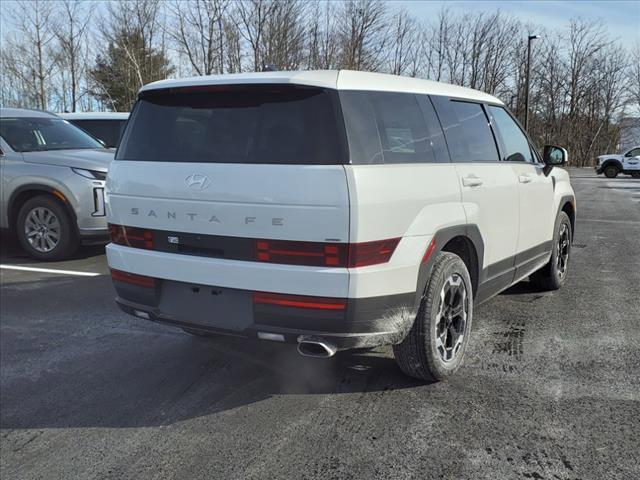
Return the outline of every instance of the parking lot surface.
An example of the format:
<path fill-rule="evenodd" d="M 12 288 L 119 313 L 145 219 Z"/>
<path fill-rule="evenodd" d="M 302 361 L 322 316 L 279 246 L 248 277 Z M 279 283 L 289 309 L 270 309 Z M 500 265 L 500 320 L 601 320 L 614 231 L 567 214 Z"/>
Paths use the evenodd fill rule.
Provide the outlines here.
<path fill-rule="evenodd" d="M 578 220 L 568 283 L 560 292 L 535 292 L 524 281 L 478 308 L 464 366 L 451 381 L 428 385 L 405 377 L 395 365 L 390 348 L 339 354 L 328 361 L 300 357 L 292 346 L 225 338 L 203 339 L 192 337 L 179 330 L 128 317 L 117 309 L 102 248 L 83 249 L 73 261 L 42 264 L 26 259 L 10 237 L 2 236 L 0 368 L 1 479 L 184 478 L 240 479 L 287 478 L 603 479 L 640 477 L 640 180 L 596 178 L 590 170 L 572 170 L 573 184 L 577 194 Z M 98 274 L 94 276 L 6 269 L 15 266 Z"/>

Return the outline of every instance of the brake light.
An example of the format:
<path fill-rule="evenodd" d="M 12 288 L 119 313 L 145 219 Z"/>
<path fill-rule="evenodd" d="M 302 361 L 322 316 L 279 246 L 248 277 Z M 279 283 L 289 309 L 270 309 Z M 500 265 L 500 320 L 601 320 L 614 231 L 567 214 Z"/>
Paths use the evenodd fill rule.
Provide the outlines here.
<path fill-rule="evenodd" d="M 156 279 L 152 277 L 144 276 L 122 271 L 121 270 L 111 269 L 111 273 L 112 279 L 122 282 L 127 283 L 138 286 L 149 288 L 154 288 L 156 285 Z"/>
<path fill-rule="evenodd" d="M 263 262 L 285 264 L 313 266 L 328 266 L 345 267 L 347 263 L 348 250 L 345 244 L 332 244 L 317 242 L 306 242 L 274 240 L 255 240 L 255 260 Z"/>
<path fill-rule="evenodd" d="M 374 265 L 388 262 L 401 239 L 392 239 L 354 244 L 268 240 L 264 239 L 255 241 L 255 260 L 262 262 L 296 265 L 353 268 Z"/>
<path fill-rule="evenodd" d="M 262 304 L 282 306 L 298 308 L 325 310 L 346 310 L 347 300 L 343 298 L 333 298 L 315 297 L 283 294 L 260 292 L 253 292 L 253 304 Z"/>
<path fill-rule="evenodd" d="M 112 243 L 136 248 L 149 249 L 154 249 L 153 231 L 140 228 L 109 224 L 109 230 Z"/>
<path fill-rule="evenodd" d="M 360 243 L 354 244 L 350 244 L 349 257 L 349 267 L 352 268 L 375 265 L 385 263 L 389 261 L 401 238 L 395 238 L 384 240 Z"/>

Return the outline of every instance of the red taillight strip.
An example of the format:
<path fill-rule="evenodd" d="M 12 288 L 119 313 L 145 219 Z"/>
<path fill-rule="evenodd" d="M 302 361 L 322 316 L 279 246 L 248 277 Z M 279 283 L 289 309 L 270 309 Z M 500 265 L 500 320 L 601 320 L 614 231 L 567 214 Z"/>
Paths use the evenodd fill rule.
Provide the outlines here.
<path fill-rule="evenodd" d="M 292 295 L 260 292 L 253 292 L 253 304 L 264 304 L 299 308 L 325 310 L 346 310 L 347 299 L 337 298 L 330 298 Z"/>
<path fill-rule="evenodd" d="M 141 228 L 124 226 L 120 225 L 110 224 L 108 226 L 112 243 L 137 248 L 147 249 L 151 250 L 154 249 L 153 235 L 153 231 Z"/>
<path fill-rule="evenodd" d="M 156 279 L 152 277 L 144 276 L 122 271 L 115 269 L 111 269 L 111 275 L 113 280 L 121 281 L 122 282 L 131 284 L 148 288 L 154 288 L 156 285 Z"/>
<path fill-rule="evenodd" d="M 436 245 L 436 241 L 435 236 L 434 236 L 428 246 L 423 256 L 422 261 L 423 264 L 427 263 L 432 254 L 435 249 Z"/>

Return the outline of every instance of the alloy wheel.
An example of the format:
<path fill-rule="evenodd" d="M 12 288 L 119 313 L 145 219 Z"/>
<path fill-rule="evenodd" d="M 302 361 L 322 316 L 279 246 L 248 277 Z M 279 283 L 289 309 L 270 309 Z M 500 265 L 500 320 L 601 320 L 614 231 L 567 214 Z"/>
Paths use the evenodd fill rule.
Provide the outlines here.
<path fill-rule="evenodd" d="M 59 220 L 55 214 L 49 209 L 45 207 L 34 207 L 27 215 L 25 220 L 24 229 L 25 235 L 30 245 L 37 251 L 42 253 L 46 253 L 50 252 L 56 248 L 60 240 L 61 228 Z"/>
<path fill-rule="evenodd" d="M 440 297 L 438 311 L 436 321 L 436 336 L 435 343 L 441 358 L 444 362 L 451 362 L 461 350 L 466 330 L 468 311 L 468 297 L 466 287 L 462 277 L 454 273 L 446 279 L 440 293 Z"/>

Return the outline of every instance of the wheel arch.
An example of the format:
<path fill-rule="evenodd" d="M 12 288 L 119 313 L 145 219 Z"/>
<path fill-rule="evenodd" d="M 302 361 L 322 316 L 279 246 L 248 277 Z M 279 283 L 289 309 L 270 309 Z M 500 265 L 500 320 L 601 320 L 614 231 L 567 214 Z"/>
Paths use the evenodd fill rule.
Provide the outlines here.
<path fill-rule="evenodd" d="M 623 166 L 620 160 L 612 158 L 605 160 L 600 167 L 600 168 L 603 172 L 608 166 L 613 165 L 621 172 L 623 171 Z"/>
<path fill-rule="evenodd" d="M 77 218 L 75 212 L 65 194 L 54 187 L 44 184 L 38 184 L 34 183 L 23 185 L 16 189 L 11 195 L 8 202 L 7 211 L 7 218 L 9 229 L 15 227 L 15 222 L 17 221 L 18 213 L 23 204 L 30 199 L 39 195 L 48 195 L 55 199 L 62 205 L 69 214 L 77 234 L 78 233 Z"/>
<path fill-rule="evenodd" d="M 560 212 L 565 212 L 570 220 L 572 236 L 572 241 L 575 236 L 576 218 L 575 198 L 571 196 L 567 195 L 560 198 L 558 211 L 556 217 L 556 219 Z"/>
<path fill-rule="evenodd" d="M 472 281 L 473 292 L 476 293 L 480 282 L 480 275 L 483 269 L 484 245 L 479 229 L 475 224 L 447 227 L 439 230 L 434 234 L 435 246 L 433 251 L 426 262 L 421 263 L 419 270 L 417 283 L 415 304 L 416 308 L 420 305 L 435 259 L 438 253 L 444 251 L 456 254 L 461 258 L 467 267 Z"/>

